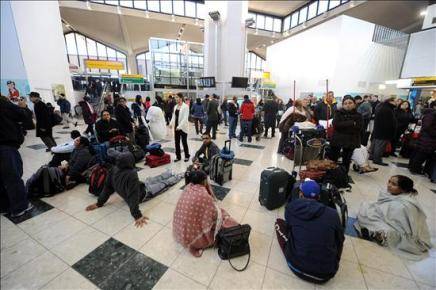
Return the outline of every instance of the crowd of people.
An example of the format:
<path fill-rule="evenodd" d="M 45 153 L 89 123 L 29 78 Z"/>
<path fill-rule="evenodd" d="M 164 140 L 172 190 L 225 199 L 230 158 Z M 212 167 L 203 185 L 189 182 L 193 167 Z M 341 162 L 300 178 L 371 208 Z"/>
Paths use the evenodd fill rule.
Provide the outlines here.
<path fill-rule="evenodd" d="M 344 168 L 348 173 L 354 151 L 370 143 L 369 156 L 375 165 L 386 166 L 382 159 L 385 154 L 395 155 L 395 149 L 411 124 L 420 123 L 421 130 L 409 162 L 409 169 L 413 174 L 431 173 L 435 166 L 436 130 L 436 93 L 432 92 L 434 100 L 413 113 L 409 101 L 393 98 L 379 101 L 377 96 L 344 96 L 338 105 L 333 92 L 329 92 L 319 101 L 312 96 L 296 100 L 291 100 L 285 105 L 281 99 L 253 100 L 246 94 L 240 104 L 237 97 L 220 99 L 217 95 L 206 95 L 203 99 L 187 100 L 181 92 L 164 100 L 158 96 L 152 105 L 149 97 L 137 96 L 130 110 L 124 97 L 117 97 L 113 103 L 108 99 L 99 119 L 87 96 L 80 102 L 83 118 L 87 127 L 83 134 L 76 130 L 71 131 L 71 141 L 58 146 L 53 137 L 52 110 L 41 99 L 38 93 L 32 92 L 29 96 L 34 105 L 34 114 L 36 122 L 36 134 L 53 154 L 49 166 L 59 167 L 63 172 L 67 189 L 85 181 L 83 174 L 93 158 L 89 140 L 94 137 L 101 143 L 108 143 L 114 136 L 123 135 L 134 144 L 138 126 L 147 125 L 154 140 L 164 139 L 168 128 L 174 132 L 176 163 L 182 159 L 181 142 L 183 147 L 184 161 L 188 162 L 191 158 L 188 142 L 189 123 L 194 122 L 196 135 L 201 135 L 203 144 L 191 160 L 198 170 L 191 171 L 190 182 L 183 191 L 174 212 L 173 229 L 175 239 L 195 256 L 201 256 L 203 250 L 215 244 L 218 230 L 239 224 L 224 210 L 220 208 L 207 176 L 211 157 L 221 152 L 214 142 L 221 123 L 228 127 L 228 138 L 251 142 L 254 135 L 263 134 L 266 139 L 270 132 L 273 139 L 277 126 L 281 134 L 278 153 L 282 153 L 284 143 L 290 136 L 292 126 L 306 122 L 324 126 L 330 143 L 326 157 L 337 162 L 341 157 Z M 298 190 L 298 199 L 289 201 L 285 209 L 285 219 L 278 219 L 274 225 L 279 243 L 291 271 L 304 280 L 316 283 L 323 283 L 334 277 L 338 270 L 344 243 L 344 229 L 335 210 L 319 202 L 321 189 L 320 184 L 313 180 L 301 180 Z M 400 174 L 390 177 L 386 190 L 381 193 L 376 202 L 363 204 L 358 213 L 355 228 L 363 238 L 375 241 L 381 245 L 415 256 L 421 256 L 432 247 L 424 213 L 416 198 L 417 192 L 411 179 Z M 24 141 L 24 131 L 35 129 L 32 112 L 20 100 L 16 105 L 3 95 L 0 99 L 0 181 L 2 205 L 14 218 L 22 215 L 32 209 L 22 178 L 23 172 L 23 162 L 18 150 Z M 102 207 L 113 193 L 117 192 L 128 205 L 136 226 L 141 227 L 147 223 L 148 218 L 141 213 L 139 205 L 145 198 L 144 184 L 139 180 L 134 157 L 129 151 L 119 154 L 105 181 L 103 189 L 96 202 L 87 207 L 88 212 Z M 71 107 L 61 98 L 58 103 L 64 118 L 64 125 L 69 127 Z M 240 124 L 240 134 L 236 135 L 238 120 Z"/>

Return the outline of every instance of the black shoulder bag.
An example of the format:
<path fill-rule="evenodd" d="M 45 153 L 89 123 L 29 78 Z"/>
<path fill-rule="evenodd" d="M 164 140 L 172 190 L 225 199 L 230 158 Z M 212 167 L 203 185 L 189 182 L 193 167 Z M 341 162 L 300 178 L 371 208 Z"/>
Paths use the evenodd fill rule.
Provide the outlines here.
<path fill-rule="evenodd" d="M 237 271 L 244 271 L 247 267 L 249 263 L 250 259 L 250 254 L 249 237 L 251 230 L 250 225 L 246 224 L 227 228 L 223 228 L 218 232 L 217 236 L 217 240 L 218 254 L 222 260 L 228 260 L 231 267 Z M 242 256 L 248 254 L 248 258 L 247 262 L 243 268 L 239 269 L 235 268 L 231 262 L 231 258 Z"/>

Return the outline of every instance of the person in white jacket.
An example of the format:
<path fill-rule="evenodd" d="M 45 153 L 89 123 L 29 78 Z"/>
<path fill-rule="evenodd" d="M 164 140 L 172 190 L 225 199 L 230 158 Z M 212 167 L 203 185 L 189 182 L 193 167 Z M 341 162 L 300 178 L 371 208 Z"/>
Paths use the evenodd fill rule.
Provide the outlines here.
<path fill-rule="evenodd" d="M 70 158 L 73 151 L 75 147 L 74 144 L 74 140 L 79 137 L 81 136 L 80 132 L 76 130 L 74 130 L 70 133 L 71 141 L 68 142 L 60 145 L 55 146 L 50 149 L 53 155 L 53 156 L 52 160 L 47 164 L 51 167 L 55 167 L 60 166 L 62 161 L 67 160 L 67 162 Z"/>
<path fill-rule="evenodd" d="M 150 129 L 151 136 L 152 136 L 154 140 L 160 140 L 165 138 L 167 130 L 166 127 L 165 117 L 163 112 L 161 108 L 156 104 L 152 105 L 154 106 L 149 107 L 148 112 L 147 110 L 146 121 L 148 122 Z"/>
<path fill-rule="evenodd" d="M 174 128 L 175 143 L 176 151 L 176 158 L 173 162 L 177 162 L 181 160 L 180 141 L 182 140 L 185 157 L 184 161 L 188 162 L 190 157 L 188 145 L 187 140 L 189 124 L 188 122 L 189 114 L 189 106 L 184 103 L 184 96 L 179 92 L 176 96 L 176 101 L 177 105 L 174 108 L 174 110 L 170 125 L 170 128 Z"/>

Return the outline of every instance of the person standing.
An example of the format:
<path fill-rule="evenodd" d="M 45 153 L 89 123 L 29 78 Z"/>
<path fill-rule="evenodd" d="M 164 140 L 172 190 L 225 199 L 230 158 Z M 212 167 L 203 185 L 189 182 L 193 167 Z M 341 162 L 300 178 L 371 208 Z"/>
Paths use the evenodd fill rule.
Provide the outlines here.
<path fill-rule="evenodd" d="M 287 101 L 289 102 L 286 104 L 286 110 L 293 106 L 293 100 L 291 98 Z"/>
<path fill-rule="evenodd" d="M 31 100 L 34 104 L 34 109 L 36 121 L 36 136 L 41 138 L 43 142 L 47 147 L 46 151 L 49 152 L 52 147 L 57 145 L 53 137 L 52 128 L 53 128 L 52 117 L 52 113 L 48 107 L 45 103 L 41 101 L 40 94 L 36 92 L 31 92 L 29 95 Z"/>
<path fill-rule="evenodd" d="M 363 99 L 359 96 L 356 96 L 354 99 L 356 103 L 357 108 L 357 112 L 361 114 L 362 115 L 363 123 L 361 133 L 361 143 L 363 146 L 367 146 L 368 139 L 369 137 L 368 126 L 371 118 L 372 112 L 372 107 L 368 100 L 369 98 L 366 94 Z"/>
<path fill-rule="evenodd" d="M 0 201 L 1 209 L 10 213 L 12 217 L 18 217 L 29 211 L 33 208 L 32 204 L 28 201 L 27 195 L 22 177 L 23 173 L 23 162 L 20 154 L 18 150 L 24 141 L 23 129 L 33 129 L 33 124 L 32 117 L 25 110 L 10 102 L 8 98 L 4 96 L 0 96 L 0 161 Z"/>
<path fill-rule="evenodd" d="M 392 141 L 392 150 L 391 154 L 392 156 L 396 156 L 395 151 L 396 147 L 401 144 L 400 143 L 400 139 L 401 135 L 405 132 L 409 125 L 409 124 L 414 122 L 415 120 L 410 107 L 410 103 L 408 101 L 404 101 L 400 99 L 402 101 L 401 102 L 397 107 L 395 111 L 395 117 L 397 121 L 397 128 L 396 133 L 393 140 Z"/>
<path fill-rule="evenodd" d="M 351 96 L 347 95 L 343 97 L 341 109 L 337 111 L 333 120 L 333 127 L 334 129 L 331 141 L 330 156 L 331 160 L 337 162 L 341 154 L 342 158 L 342 164 L 345 168 L 347 173 L 348 173 L 354 148 L 359 148 L 361 144 L 360 136 L 362 124 L 363 123 L 362 116 L 356 110 L 356 105 L 354 100 Z"/>
<path fill-rule="evenodd" d="M 148 109 L 148 112 L 146 118 L 147 123 L 148 121 L 151 136 L 155 140 L 161 140 L 165 138 L 167 131 L 164 113 L 163 112 L 159 106 L 156 103 Z"/>
<path fill-rule="evenodd" d="M 236 134 L 235 133 L 238 121 L 238 112 L 239 108 L 237 101 L 237 97 L 235 96 L 234 95 L 233 99 L 228 102 L 229 123 L 229 139 L 236 138 L 237 138 Z"/>
<path fill-rule="evenodd" d="M 278 112 L 276 116 L 276 126 L 277 128 L 279 124 L 282 117 L 284 113 L 286 108 L 284 104 L 282 99 L 278 98 L 276 99 L 278 106 Z"/>
<path fill-rule="evenodd" d="M 135 101 L 131 106 L 133 113 L 134 118 L 137 119 L 139 124 L 142 124 L 142 108 L 141 110 L 142 102 L 142 96 L 140 95 L 136 95 L 135 100 Z"/>
<path fill-rule="evenodd" d="M 316 106 L 314 110 L 314 117 L 316 121 L 317 122 L 330 120 L 334 118 L 334 115 L 337 108 L 336 100 L 334 97 L 334 93 L 331 91 L 329 91 L 323 101 L 320 101 Z"/>
<path fill-rule="evenodd" d="M 193 116 L 196 132 L 196 134 L 202 134 L 203 130 L 203 121 L 205 114 L 200 98 L 198 98 L 197 97 L 195 105 L 194 103 L 191 110 L 192 118 Z"/>
<path fill-rule="evenodd" d="M 147 96 L 144 103 L 143 103 L 145 115 L 147 114 L 148 110 L 151 106 L 151 102 L 150 97 Z"/>
<path fill-rule="evenodd" d="M 206 133 L 206 134 L 210 134 L 211 128 L 212 130 L 212 139 L 215 140 L 216 138 L 216 134 L 217 128 L 219 121 L 219 113 L 218 109 L 219 105 L 218 101 L 214 98 L 212 97 L 211 96 L 207 106 L 206 112 L 207 116 Z"/>
<path fill-rule="evenodd" d="M 133 127 L 134 127 L 134 121 L 132 118 L 131 113 L 127 106 L 127 102 L 125 98 L 121 97 L 119 100 L 118 104 L 115 109 L 115 116 L 120 126 L 120 133 L 128 137 L 131 142 L 135 144 L 135 139 Z"/>
<path fill-rule="evenodd" d="M 244 142 L 243 141 L 244 136 L 247 136 L 249 144 L 252 140 L 252 122 L 254 118 L 255 111 L 255 107 L 253 103 L 250 99 L 248 95 L 244 95 L 244 100 L 241 106 L 240 111 L 240 116 L 241 130 L 240 134 L 239 139 L 240 142 Z"/>
<path fill-rule="evenodd" d="M 94 110 L 94 109 L 89 102 L 90 101 L 89 97 L 85 96 L 83 99 L 83 101 L 79 102 L 79 104 L 82 110 L 82 113 L 85 124 L 87 124 L 87 128 L 84 133 L 86 135 L 90 134 L 94 136 L 94 130 L 93 126 L 96 121 L 97 117 L 97 115 Z"/>
<path fill-rule="evenodd" d="M 176 97 L 176 107 L 175 105 L 173 116 L 170 124 L 170 128 L 174 128 L 175 143 L 176 151 L 176 160 L 173 161 L 176 162 L 181 160 L 180 140 L 181 142 L 182 140 L 185 157 L 184 162 L 188 162 L 190 157 L 187 139 L 189 124 L 188 120 L 189 116 L 189 107 L 184 102 L 184 98 L 182 93 L 178 93 Z"/>
<path fill-rule="evenodd" d="M 69 124 L 71 120 L 70 116 L 71 114 L 71 103 L 68 101 L 63 93 L 61 93 L 58 100 L 57 101 L 58 106 L 59 104 L 61 114 L 63 118 L 64 124 L 64 125 L 63 129 L 67 129 L 69 128 Z"/>
<path fill-rule="evenodd" d="M 169 95 L 166 105 L 165 110 L 165 118 L 167 126 L 168 126 L 172 118 L 172 113 L 173 115 L 174 108 L 176 104 L 174 99 L 172 95 Z"/>
<path fill-rule="evenodd" d="M 207 108 L 209 101 L 210 96 L 207 93 L 204 97 L 203 101 L 202 102 L 204 112 L 207 112 Z M 204 123 L 207 124 L 207 113 L 205 116 Z"/>
<path fill-rule="evenodd" d="M 375 164 L 383 166 L 387 166 L 389 164 L 383 163 L 382 158 L 384 153 L 386 149 L 387 143 L 392 140 L 394 136 L 396 131 L 397 123 L 394 115 L 395 101 L 395 97 L 391 97 L 379 105 L 375 113 L 374 128 L 371 139 L 371 143 L 369 151 L 370 152 L 370 156 Z"/>
<path fill-rule="evenodd" d="M 274 100 L 270 99 L 265 102 L 265 104 L 263 109 L 264 111 L 264 118 L 265 128 L 264 137 L 267 138 L 268 134 L 269 128 L 271 128 L 272 134 L 272 138 L 276 137 L 275 136 L 276 121 L 276 117 L 278 113 L 278 104 Z"/>
<path fill-rule="evenodd" d="M 228 126 L 228 103 L 227 98 L 225 95 L 223 98 L 223 101 L 221 105 L 221 110 L 223 114 L 225 126 Z"/>

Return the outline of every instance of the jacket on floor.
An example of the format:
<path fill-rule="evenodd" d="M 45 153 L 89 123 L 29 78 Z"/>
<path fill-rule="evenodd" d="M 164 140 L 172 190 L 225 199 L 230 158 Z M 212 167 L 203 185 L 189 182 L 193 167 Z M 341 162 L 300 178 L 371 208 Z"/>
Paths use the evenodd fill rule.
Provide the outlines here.
<path fill-rule="evenodd" d="M 23 129 L 32 129 L 33 126 L 32 115 L 27 113 L 26 110 L 23 109 L 2 97 L 0 97 L 0 145 L 4 145 L 13 147 L 18 149 L 24 141 Z"/>
<path fill-rule="evenodd" d="M 379 104 L 376 108 L 374 123 L 374 129 L 372 133 L 372 138 L 376 139 L 385 140 L 391 140 L 394 138 L 397 126 L 397 123 L 394 114 L 394 110 L 395 106 L 387 102 Z"/>
<path fill-rule="evenodd" d="M 139 181 L 137 172 L 135 168 L 135 162 L 133 154 L 126 152 L 119 155 L 116 161 L 116 165 L 110 171 L 106 179 L 104 188 L 99 196 L 97 204 L 100 208 L 107 201 L 112 193 L 117 192 L 124 200 L 128 204 L 131 214 L 135 220 L 143 216 L 139 209 L 139 205 L 145 194 L 144 189 Z"/>
<path fill-rule="evenodd" d="M 240 115 L 241 120 L 243 120 L 248 121 L 253 120 L 255 111 L 254 103 L 249 100 L 244 100 L 244 101 L 241 106 L 240 111 L 241 117 Z"/>
<path fill-rule="evenodd" d="M 287 204 L 285 212 L 285 218 L 289 234 L 285 252 L 286 258 L 289 264 L 296 269 L 310 275 L 323 279 L 333 277 L 338 270 L 340 258 L 342 253 L 344 238 L 344 233 L 339 218 L 338 213 L 334 210 L 314 200 L 304 199 L 296 199 Z"/>
<path fill-rule="evenodd" d="M 361 143 L 360 132 L 362 128 L 363 122 L 362 116 L 354 109 L 349 111 L 342 108 L 337 111 L 333 120 L 333 126 L 334 130 L 331 142 L 331 145 L 340 147 L 353 149 L 354 148 L 359 148 Z"/>
<path fill-rule="evenodd" d="M 122 134 L 127 134 L 133 132 L 133 128 L 132 123 L 133 121 L 130 110 L 128 108 L 121 105 L 117 105 L 115 109 L 115 115 L 118 122 L 120 126 L 120 130 Z"/>

